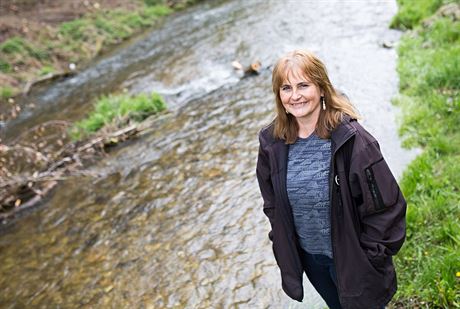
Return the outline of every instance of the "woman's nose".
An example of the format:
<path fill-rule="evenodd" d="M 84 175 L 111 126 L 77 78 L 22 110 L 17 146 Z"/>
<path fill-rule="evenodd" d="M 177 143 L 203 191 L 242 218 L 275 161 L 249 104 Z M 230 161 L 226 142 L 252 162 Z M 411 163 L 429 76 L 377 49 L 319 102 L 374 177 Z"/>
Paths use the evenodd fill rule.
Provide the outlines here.
<path fill-rule="evenodd" d="M 299 90 L 297 89 L 293 89 L 292 96 L 291 98 L 294 100 L 297 100 L 301 98 L 301 95 Z"/>

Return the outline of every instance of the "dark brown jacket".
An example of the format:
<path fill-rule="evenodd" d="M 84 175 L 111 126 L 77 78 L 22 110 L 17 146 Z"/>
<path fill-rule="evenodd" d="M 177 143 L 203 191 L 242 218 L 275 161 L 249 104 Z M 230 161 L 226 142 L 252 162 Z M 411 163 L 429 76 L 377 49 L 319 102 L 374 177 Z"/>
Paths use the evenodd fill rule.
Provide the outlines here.
<path fill-rule="evenodd" d="M 392 256 L 398 252 L 405 240 L 405 221 L 406 203 L 397 183 L 381 154 L 378 143 L 357 121 L 345 117 L 344 121 L 331 134 L 332 156 L 330 171 L 331 231 L 333 255 L 337 273 L 339 299 L 343 308 L 357 309 L 361 308 L 366 309 L 379 308 L 388 303 L 396 291 L 397 287 L 395 270 L 392 261 Z M 263 209 L 270 221 L 272 229 L 268 235 L 272 241 L 274 255 L 281 272 L 282 287 L 286 294 L 295 300 L 302 301 L 303 297 L 302 275 L 303 271 L 298 252 L 299 246 L 294 227 L 291 208 L 287 197 L 286 184 L 288 145 L 283 141 L 272 137 L 273 124 L 261 130 L 259 137 L 260 145 L 257 166 L 257 177 L 264 202 Z"/>

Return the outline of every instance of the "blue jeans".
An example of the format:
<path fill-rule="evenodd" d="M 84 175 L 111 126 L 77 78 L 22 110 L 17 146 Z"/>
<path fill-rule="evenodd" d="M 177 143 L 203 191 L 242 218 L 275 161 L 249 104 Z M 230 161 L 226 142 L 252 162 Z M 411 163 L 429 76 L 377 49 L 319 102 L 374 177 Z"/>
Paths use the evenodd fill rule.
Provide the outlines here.
<path fill-rule="evenodd" d="M 333 259 L 332 259 L 325 255 L 315 254 L 310 254 L 300 249 L 300 255 L 303 267 L 304 270 L 309 280 L 320 295 L 331 309 L 341 309 L 337 288 L 337 279 L 335 267 Z"/>
<path fill-rule="evenodd" d="M 330 309 L 341 309 L 337 288 L 337 277 L 333 259 L 332 259 L 325 255 L 317 254 L 310 254 L 300 249 L 300 255 L 303 267 L 304 270 L 309 280 L 317 291 L 325 301 Z M 381 309 L 385 309 L 384 305 Z"/>

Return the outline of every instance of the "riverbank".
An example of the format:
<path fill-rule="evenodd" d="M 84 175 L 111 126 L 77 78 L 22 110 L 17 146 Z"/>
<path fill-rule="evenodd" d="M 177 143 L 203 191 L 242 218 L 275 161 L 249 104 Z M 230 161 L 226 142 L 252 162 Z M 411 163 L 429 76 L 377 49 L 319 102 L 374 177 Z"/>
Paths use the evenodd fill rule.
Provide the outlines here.
<path fill-rule="evenodd" d="M 115 45 L 159 21 L 161 17 L 199 1 L 182 0 L 178 1 L 140 0 L 125 2 L 117 0 L 89 1 L 67 1 L 62 5 L 57 5 L 52 1 L 11 0 L 1 3 L 0 18 L 0 92 L 0 129 L 2 123 L 18 116 L 25 109 L 16 103 L 15 97 L 36 80 L 44 80 L 49 77 L 67 75 L 84 67 L 94 58 L 106 52 Z M 2 179 L 0 183 L 0 219 L 5 220 L 18 212 L 32 207 L 40 201 L 54 188 L 58 181 L 75 174 L 84 173 L 85 163 L 90 162 L 102 152 L 142 131 L 136 123 L 165 109 L 166 105 L 163 99 L 155 92 L 150 95 L 141 94 L 136 96 L 124 94 L 116 94 L 100 97 L 94 105 L 94 110 L 85 118 L 73 124 L 62 120 L 52 120 L 33 127 L 15 136 L 10 143 L 0 143 L 0 175 Z"/>
<path fill-rule="evenodd" d="M 405 140 L 404 144 L 409 147 L 419 147 L 424 151 L 409 166 L 402 177 L 401 186 L 408 203 L 407 222 L 407 241 L 395 260 L 398 271 L 399 290 L 394 300 L 398 307 L 407 308 L 460 308 L 460 223 L 458 219 L 460 215 L 460 185 L 458 178 L 460 171 L 460 134 L 457 127 L 460 122 L 460 7 L 459 2 L 441 6 L 448 1 L 426 0 L 422 1 L 397 0 L 400 7 L 398 15 L 394 18 L 392 26 L 402 29 L 410 29 L 403 35 L 398 50 L 398 71 L 400 78 L 400 94 L 394 102 L 402 108 L 403 116 L 400 132 Z"/>
<path fill-rule="evenodd" d="M 41 124 L 19 135 L 14 143 L 10 145 L 0 145 L 0 156 L 1 160 L 0 169 L 0 221 L 4 222 L 15 215 L 38 204 L 57 185 L 58 181 L 74 175 L 85 174 L 85 166 L 90 164 L 96 158 L 121 142 L 136 136 L 146 129 L 148 125 L 140 123 L 147 118 L 166 110 L 166 104 L 161 96 L 155 92 L 149 95 L 143 94 L 132 96 L 125 94 L 112 95 L 101 97 L 94 105 L 94 110 L 85 118 L 73 124 L 62 120 L 56 120 Z"/>
<path fill-rule="evenodd" d="M 85 1 L 75 0 L 69 0 L 58 4 L 54 1 L 46 0 L 8 0 L 0 2 L 0 123 L 17 117 L 24 108 L 16 104 L 15 97 L 22 93 L 27 93 L 33 84 L 51 79 L 68 76 L 84 68 L 92 59 L 105 53 L 114 46 L 152 26 L 160 21 L 162 17 L 195 3 L 200 0 L 136 0 L 132 1 L 110 0 Z"/>

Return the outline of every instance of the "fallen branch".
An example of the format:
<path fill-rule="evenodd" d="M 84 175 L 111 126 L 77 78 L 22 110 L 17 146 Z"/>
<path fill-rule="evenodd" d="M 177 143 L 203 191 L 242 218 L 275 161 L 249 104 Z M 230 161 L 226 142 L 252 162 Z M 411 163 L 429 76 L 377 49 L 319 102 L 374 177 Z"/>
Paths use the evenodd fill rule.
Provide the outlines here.
<path fill-rule="evenodd" d="M 58 181 L 81 175 L 88 175 L 93 176 L 95 175 L 78 169 L 84 166 L 80 158 L 84 159 L 88 157 L 88 153 L 91 149 L 91 157 L 111 146 L 127 139 L 139 133 L 138 125 L 134 124 L 115 132 L 93 137 L 86 141 L 82 142 L 71 142 L 65 145 L 58 151 L 57 155 L 47 157 L 36 150 L 26 146 L 20 145 L 10 146 L 4 145 L 0 145 L 0 149 L 4 152 L 14 149 L 20 149 L 25 151 L 46 162 L 46 166 L 41 171 L 37 171 L 13 175 L 9 177 L 4 177 L 0 183 L 0 199 L 2 202 L 0 205 L 0 219 L 5 219 L 15 214 L 20 210 L 29 208 L 36 204 L 58 184 Z M 8 172 L 5 174 L 12 174 Z"/>
<path fill-rule="evenodd" d="M 23 94 L 27 96 L 30 91 L 31 88 L 36 85 L 40 83 L 48 82 L 56 80 L 62 78 L 68 77 L 76 74 L 76 72 L 71 71 L 67 71 L 65 72 L 49 73 L 39 78 L 29 81 L 25 86 L 23 90 Z"/>
<path fill-rule="evenodd" d="M 41 191 L 25 203 L 19 205 L 13 208 L 7 212 L 5 213 L 0 213 L 0 219 L 4 220 L 10 217 L 16 213 L 32 207 L 42 200 L 45 195 L 49 192 L 56 186 L 58 182 L 56 181 L 51 181 L 46 184 L 46 186 Z"/>

